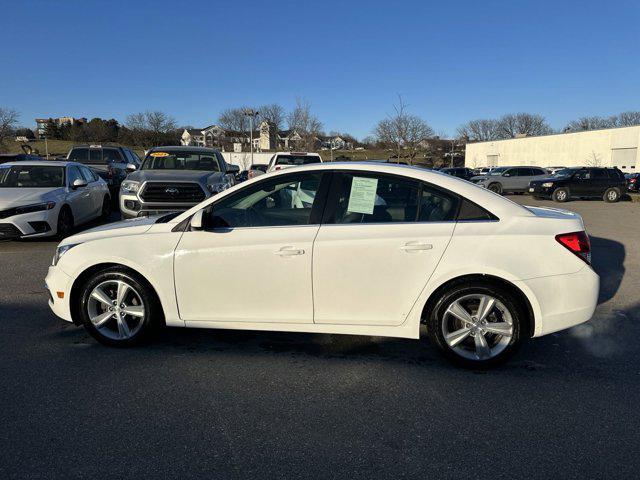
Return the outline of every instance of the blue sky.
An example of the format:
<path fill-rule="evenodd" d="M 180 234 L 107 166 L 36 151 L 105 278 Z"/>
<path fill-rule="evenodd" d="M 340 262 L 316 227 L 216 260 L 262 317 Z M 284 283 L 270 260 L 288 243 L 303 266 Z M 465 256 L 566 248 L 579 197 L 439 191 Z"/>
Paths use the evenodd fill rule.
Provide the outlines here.
<path fill-rule="evenodd" d="M 0 105 L 21 111 L 21 124 L 31 125 L 35 117 L 64 115 L 115 118 L 123 122 L 128 114 L 148 109 L 165 111 L 175 117 L 180 125 L 204 126 L 215 122 L 221 110 L 234 106 L 279 103 L 289 110 L 298 96 L 307 99 L 327 130 L 347 131 L 361 138 L 371 133 L 376 122 L 390 113 L 400 93 L 412 112 L 424 118 L 437 133 L 453 134 L 457 126 L 470 119 L 491 117 L 522 110 L 541 114 L 557 129 L 573 118 L 586 115 L 608 115 L 640 107 L 640 1 L 398 1 L 284 1 L 164 2 L 74 1 L 44 2 L 0 0 Z"/>

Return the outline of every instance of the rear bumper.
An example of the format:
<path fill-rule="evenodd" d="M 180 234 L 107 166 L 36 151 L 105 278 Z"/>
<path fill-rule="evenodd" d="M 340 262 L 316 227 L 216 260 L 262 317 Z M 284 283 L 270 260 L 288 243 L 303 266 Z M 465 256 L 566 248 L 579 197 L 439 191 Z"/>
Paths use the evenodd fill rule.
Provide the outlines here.
<path fill-rule="evenodd" d="M 50 266 L 45 281 L 45 286 L 49 293 L 49 305 L 54 314 L 67 321 L 72 322 L 69 299 L 73 283 L 72 278 L 59 269 L 54 266 Z"/>
<path fill-rule="evenodd" d="M 569 328 L 587 321 L 592 317 L 597 305 L 600 281 L 599 276 L 587 265 L 581 270 L 573 274 L 536 278 L 518 282 L 523 291 L 529 291 L 536 300 L 538 305 L 534 310 L 538 310 L 535 321 L 534 337 L 545 335 Z"/>

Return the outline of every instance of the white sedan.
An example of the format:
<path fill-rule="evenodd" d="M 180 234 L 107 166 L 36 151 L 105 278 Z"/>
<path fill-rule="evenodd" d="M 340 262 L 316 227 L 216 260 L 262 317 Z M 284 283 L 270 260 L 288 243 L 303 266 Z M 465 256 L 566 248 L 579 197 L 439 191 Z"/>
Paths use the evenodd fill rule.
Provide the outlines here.
<path fill-rule="evenodd" d="M 40 237 L 58 235 L 63 238 L 71 233 L 74 226 L 87 222 L 101 216 L 108 217 L 110 212 L 110 199 L 107 184 L 97 175 L 85 166 L 75 162 L 57 161 L 35 161 L 10 162 L 0 165 L 0 239 Z"/>
<path fill-rule="evenodd" d="M 429 337 L 449 358 L 467 366 L 491 365 L 508 358 L 527 337 L 538 337 L 585 322 L 592 316 L 598 299 L 599 278 L 590 265 L 590 245 L 580 215 L 562 210 L 521 206 L 487 190 L 451 176 L 412 167 L 367 163 L 324 163 L 270 173 L 231 188 L 180 214 L 129 221 L 98 228 L 66 239 L 59 246 L 46 280 L 52 310 L 61 318 L 83 326 L 103 344 L 123 346 L 139 343 L 156 325 L 387 336 L 419 339 L 421 324 L 425 324 Z"/>

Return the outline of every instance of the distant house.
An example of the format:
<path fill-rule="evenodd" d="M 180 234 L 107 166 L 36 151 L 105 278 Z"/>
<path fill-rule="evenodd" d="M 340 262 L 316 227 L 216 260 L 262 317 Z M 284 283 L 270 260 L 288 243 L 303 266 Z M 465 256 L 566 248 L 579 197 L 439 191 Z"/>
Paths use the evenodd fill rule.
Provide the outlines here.
<path fill-rule="evenodd" d="M 184 129 L 181 138 L 181 144 L 187 146 L 217 147 L 224 149 L 232 150 L 234 144 L 249 145 L 251 137 L 249 132 L 241 132 L 230 130 L 226 130 L 218 125 L 211 125 L 201 129 Z M 260 132 L 256 130 L 253 134 L 254 142 L 254 149 L 260 149 Z"/>
<path fill-rule="evenodd" d="M 343 150 L 349 150 L 353 148 L 353 144 L 340 136 L 319 136 L 318 139 L 320 143 L 320 147 L 324 149 Z"/>
<path fill-rule="evenodd" d="M 181 136 L 181 145 L 186 146 L 197 146 L 204 147 L 205 145 L 204 135 L 201 129 L 185 129 L 184 130 Z"/>

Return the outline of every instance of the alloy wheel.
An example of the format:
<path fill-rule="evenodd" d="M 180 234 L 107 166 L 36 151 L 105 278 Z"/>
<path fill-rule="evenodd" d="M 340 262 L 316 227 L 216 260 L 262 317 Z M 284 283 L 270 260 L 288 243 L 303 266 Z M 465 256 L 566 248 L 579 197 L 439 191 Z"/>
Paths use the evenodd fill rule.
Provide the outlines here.
<path fill-rule="evenodd" d="M 99 284 L 92 290 L 87 303 L 87 312 L 90 320 L 97 330 L 106 337 L 115 340 L 123 340 L 131 338 L 140 330 L 144 322 L 145 310 L 141 295 L 133 286 L 123 280 L 108 280 Z"/>
<path fill-rule="evenodd" d="M 497 356 L 508 346 L 514 333 L 513 320 L 511 313 L 501 301 L 491 295 L 483 294 L 469 294 L 454 300 L 445 311 L 442 320 L 442 333 L 447 344 L 457 355 L 470 360 L 487 360 Z"/>

